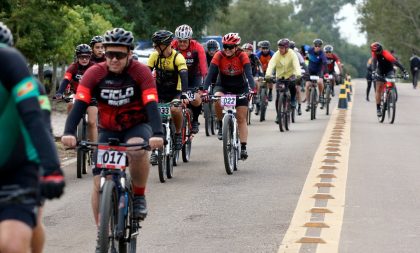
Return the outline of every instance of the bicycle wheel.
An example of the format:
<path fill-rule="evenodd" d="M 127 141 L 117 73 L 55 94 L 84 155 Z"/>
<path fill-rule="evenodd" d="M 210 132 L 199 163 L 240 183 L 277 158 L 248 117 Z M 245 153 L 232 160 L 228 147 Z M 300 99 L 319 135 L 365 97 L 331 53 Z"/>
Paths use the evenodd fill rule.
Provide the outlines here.
<path fill-rule="evenodd" d="M 167 162 L 166 166 L 167 168 L 166 173 L 167 178 L 169 179 L 173 177 L 173 164 L 174 146 L 174 141 L 173 143 L 174 138 L 175 128 L 173 124 L 171 124 L 170 127 L 171 134 L 171 138 L 168 140 L 168 144 L 170 148 L 169 154 L 166 154 L 167 157 L 166 162 Z"/>
<path fill-rule="evenodd" d="M 233 120 L 232 120 L 230 115 L 226 115 L 223 120 L 223 152 L 225 169 L 227 174 L 230 175 L 233 173 L 235 160 L 235 152 L 233 140 Z"/>
<path fill-rule="evenodd" d="M 283 103 L 284 103 L 283 107 L 284 111 L 284 115 L 283 117 L 284 123 L 284 127 L 286 131 L 289 131 L 290 119 L 290 100 L 287 98 L 285 98 Z"/>
<path fill-rule="evenodd" d="M 331 88 L 329 84 L 326 85 L 325 96 L 325 101 L 326 111 L 326 115 L 329 115 L 329 110 L 330 100 L 331 92 Z"/>
<path fill-rule="evenodd" d="M 260 106 L 260 122 L 265 121 L 265 117 L 267 106 L 267 100 L 268 100 L 266 92 L 266 88 L 260 88 L 260 100 L 259 98 Z"/>
<path fill-rule="evenodd" d="M 162 149 L 159 149 L 158 152 L 158 169 L 159 179 L 161 183 L 165 183 L 166 179 L 165 179 L 167 172 L 167 156 Z"/>
<path fill-rule="evenodd" d="M 388 108 L 388 119 L 389 123 L 393 124 L 395 119 L 396 111 L 396 93 L 393 91 L 395 90 L 391 90 L 389 94 L 389 96 L 388 101 L 389 99 Z"/>
<path fill-rule="evenodd" d="M 238 169 L 238 162 L 241 156 L 240 157 L 241 148 L 239 136 L 238 126 L 237 125 L 235 126 L 237 130 L 236 133 L 236 140 L 234 148 L 234 155 L 235 153 L 234 160 L 234 171 L 237 171 Z M 237 124 L 236 122 L 235 124 Z"/>
<path fill-rule="evenodd" d="M 77 178 L 82 178 L 82 174 L 86 174 L 86 169 L 87 165 L 86 162 L 87 158 L 86 157 L 86 153 L 84 150 L 77 148 L 76 155 L 77 161 L 76 166 L 77 174 Z M 77 141 L 86 140 L 86 129 L 84 126 L 84 119 L 81 119 L 77 127 Z"/>
<path fill-rule="evenodd" d="M 210 103 L 205 103 L 203 106 L 204 115 L 205 125 L 205 130 L 206 136 L 210 136 L 211 128 L 211 113 L 210 109 L 211 105 Z"/>
<path fill-rule="evenodd" d="M 381 99 L 381 117 L 379 117 L 380 124 L 381 123 L 383 123 L 385 119 L 385 115 L 388 108 L 387 109 L 388 105 L 388 100 L 386 97 L 384 101 L 384 99 Z"/>
<path fill-rule="evenodd" d="M 314 87 L 312 87 L 311 92 L 310 98 L 311 100 L 311 120 L 312 120 L 316 119 L 316 115 L 317 95 L 316 88 Z"/>
<path fill-rule="evenodd" d="M 292 107 L 291 105 L 291 122 L 294 123 L 295 123 L 295 119 L 296 109 L 297 111 L 296 106 Z M 295 103 L 296 105 L 296 102 Z"/>
<path fill-rule="evenodd" d="M 279 127 L 280 132 L 284 132 L 284 126 L 285 122 L 284 121 L 285 115 L 284 100 L 283 95 L 284 94 L 280 93 L 278 102 L 277 119 Z"/>
<path fill-rule="evenodd" d="M 173 166 L 177 166 L 179 163 L 180 151 L 178 150 L 174 150 L 173 152 L 172 161 L 173 159 L 172 163 L 173 161 Z"/>
<path fill-rule="evenodd" d="M 117 194 L 115 190 L 115 185 L 113 181 L 108 180 L 104 184 L 100 195 L 99 218 L 98 236 L 97 247 L 99 250 L 99 252 L 115 252 L 116 250 L 115 246 L 118 244 L 118 240 L 114 237 L 117 224 L 118 204 Z"/>
<path fill-rule="evenodd" d="M 190 160 L 191 148 L 192 144 L 191 139 L 191 118 L 190 120 L 184 119 L 183 130 L 184 133 L 183 136 L 185 140 L 185 142 L 182 148 L 182 158 L 183 162 L 187 162 Z M 191 112 L 186 115 L 192 115 Z"/>

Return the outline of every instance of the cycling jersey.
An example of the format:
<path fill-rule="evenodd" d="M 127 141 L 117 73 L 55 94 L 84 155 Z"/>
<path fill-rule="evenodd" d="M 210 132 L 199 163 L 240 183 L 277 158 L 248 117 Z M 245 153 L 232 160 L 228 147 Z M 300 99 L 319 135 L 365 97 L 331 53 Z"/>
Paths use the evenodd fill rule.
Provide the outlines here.
<path fill-rule="evenodd" d="M 252 89 L 255 87 L 254 80 L 252 74 L 251 68 L 250 61 L 246 53 L 238 49 L 233 57 L 227 57 L 224 52 L 220 51 L 215 54 L 212 60 L 210 67 L 209 73 L 205 80 L 205 88 L 207 89 L 211 83 L 212 79 L 219 74 L 220 78 L 220 82 L 218 82 L 217 86 L 220 86 L 234 89 L 238 91 L 245 92 L 248 88 L 248 82 Z M 246 78 L 248 81 L 247 83 Z"/>
<path fill-rule="evenodd" d="M 380 75 L 385 75 L 394 70 L 393 68 L 394 64 L 399 67 L 403 72 L 404 70 L 403 66 L 398 62 L 398 61 L 390 52 L 386 50 L 381 50 L 383 51 L 379 54 L 372 53 L 373 67 L 371 68 L 375 71 L 377 68 Z"/>
<path fill-rule="evenodd" d="M 257 57 L 260 61 L 261 62 L 264 75 L 266 74 L 266 69 L 267 71 L 268 64 L 270 60 L 274 54 L 275 52 L 271 50 L 270 50 L 268 54 L 263 54 L 263 51 L 258 51 L 256 54 Z"/>
<path fill-rule="evenodd" d="M 260 61 L 256 55 L 252 53 L 249 56 L 250 62 L 251 64 L 252 74 L 254 77 L 263 76 L 262 69 L 262 65 Z"/>
<path fill-rule="evenodd" d="M 341 64 L 339 57 L 335 54 L 333 52 L 330 56 L 326 55 L 327 61 L 327 65 L 328 73 L 331 74 L 335 72 L 334 70 L 335 64 L 336 62 L 338 66 L 339 65 Z"/>
<path fill-rule="evenodd" d="M 278 78 L 282 78 L 289 79 L 293 74 L 296 78 L 301 75 L 301 70 L 298 58 L 294 51 L 290 49 L 283 55 L 278 51 L 274 54 L 269 63 L 268 66 L 266 73 L 266 77 L 271 77 L 274 70 L 276 74 L 277 79 Z"/>
<path fill-rule="evenodd" d="M 128 65 L 121 74 L 117 74 L 109 71 L 106 62 L 96 64 L 87 70 L 77 90 L 75 104 L 66 122 L 64 135 L 75 135 L 76 127 L 88 105 L 92 96 L 96 96 L 98 103 L 98 126 L 104 129 L 114 131 L 123 131 L 141 123 L 150 123 L 156 136 L 161 136 L 163 132 L 160 117 L 153 117 L 153 115 L 159 115 L 157 108 L 158 97 L 155 82 L 150 69 L 145 65 L 137 61 L 130 60 Z"/>
<path fill-rule="evenodd" d="M 171 99 L 175 96 L 181 93 L 181 91 L 186 89 L 187 87 L 182 88 L 182 82 L 181 77 L 179 72 L 182 70 L 188 70 L 186 62 L 182 54 L 178 53 L 173 49 L 169 57 L 161 57 L 157 51 L 153 52 L 149 57 L 147 65 L 153 70 L 155 70 L 156 83 L 159 99 L 165 99 L 163 100 Z M 185 79 L 184 82 L 188 82 Z M 185 83 L 184 86 L 188 86 Z"/>
<path fill-rule="evenodd" d="M 188 68 L 188 73 L 189 79 L 188 81 L 189 87 L 196 87 L 202 83 L 197 84 L 197 76 L 204 78 L 207 74 L 207 64 L 206 58 L 205 51 L 203 47 L 200 43 L 195 40 L 189 40 L 189 47 L 185 50 L 180 50 L 178 45 L 178 41 L 174 40 L 171 44 L 172 47 L 183 55 L 186 61 Z"/>
<path fill-rule="evenodd" d="M 317 52 L 316 53 L 314 47 L 311 47 L 307 50 L 308 54 L 307 52 L 308 62 L 309 60 L 308 66 L 309 74 L 317 75 L 322 76 L 324 71 L 326 71 L 327 67 L 327 61 L 325 53 L 321 50 Z"/>
<path fill-rule="evenodd" d="M 62 81 L 58 90 L 57 93 L 62 94 L 64 93 L 69 83 L 71 87 L 72 92 L 75 92 L 83 75 L 88 68 L 94 65 L 94 63 L 93 62 L 89 62 L 86 66 L 81 65 L 77 62 L 75 62 L 70 65 L 66 71 L 63 81 Z"/>
<path fill-rule="evenodd" d="M 44 91 L 28 70 L 26 61 L 19 51 L 13 48 L 5 47 L 0 46 L 0 57 L 4 63 L 0 71 L 0 144 L 0 171 L 2 171 L 2 177 L 7 178 L 9 173 L 29 164 L 41 165 L 43 170 L 42 173 L 52 172 L 59 168 L 59 162 L 57 152 L 50 131 L 50 126 L 46 121 L 45 114 L 41 110 L 49 110 L 49 102 L 45 98 L 45 94 L 40 93 Z M 38 182 L 38 171 L 29 172 L 26 179 L 20 181 L 25 181 L 32 185 Z"/>

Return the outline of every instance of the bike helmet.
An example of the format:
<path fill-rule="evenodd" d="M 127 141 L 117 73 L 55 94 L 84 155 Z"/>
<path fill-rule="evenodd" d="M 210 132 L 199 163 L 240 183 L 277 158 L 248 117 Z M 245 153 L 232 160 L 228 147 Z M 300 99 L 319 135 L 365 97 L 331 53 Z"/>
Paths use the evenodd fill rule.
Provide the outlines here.
<path fill-rule="evenodd" d="M 327 45 L 324 47 L 324 51 L 328 52 L 332 52 L 333 50 L 333 46 L 331 45 Z"/>
<path fill-rule="evenodd" d="M 206 47 L 208 51 L 215 50 L 219 50 L 220 48 L 219 42 L 217 40 L 211 39 L 212 40 L 208 40 L 206 43 Z"/>
<path fill-rule="evenodd" d="M 278 46 L 283 46 L 281 47 L 289 48 L 290 44 L 290 41 L 289 40 L 285 38 L 286 39 L 280 39 L 277 43 Z"/>
<path fill-rule="evenodd" d="M 9 46 L 13 46 L 13 36 L 10 30 L 6 25 L 1 22 L 0 23 L 0 43 L 7 44 Z"/>
<path fill-rule="evenodd" d="M 224 34 L 222 41 L 223 44 L 230 45 L 239 45 L 241 41 L 241 39 L 238 33 L 229 33 L 225 35 Z"/>
<path fill-rule="evenodd" d="M 317 46 L 322 46 L 323 42 L 321 39 L 315 39 L 313 42 L 314 45 Z"/>
<path fill-rule="evenodd" d="M 131 47 L 134 39 L 132 33 L 132 32 L 124 30 L 123 28 L 115 28 L 111 30 L 109 30 L 105 33 L 104 38 L 103 44 L 104 46 L 108 45 L 123 46 Z"/>
<path fill-rule="evenodd" d="M 295 47 L 295 42 L 293 41 L 289 41 L 289 48 L 294 49 Z"/>
<path fill-rule="evenodd" d="M 270 42 L 266 40 L 265 41 L 261 41 L 260 47 L 263 48 L 270 48 Z"/>
<path fill-rule="evenodd" d="M 375 42 L 371 44 L 370 47 L 372 52 L 378 53 L 382 52 L 383 48 L 381 44 L 379 42 Z"/>
<path fill-rule="evenodd" d="M 95 36 L 91 39 L 90 44 L 91 48 L 92 47 L 97 43 L 103 43 L 104 40 L 102 36 Z"/>
<path fill-rule="evenodd" d="M 191 27 L 189 25 L 183 24 L 185 25 L 178 26 L 175 31 L 175 37 L 178 39 L 191 39 L 192 37 L 193 32 Z"/>
<path fill-rule="evenodd" d="M 77 55 L 86 54 L 91 54 L 92 52 L 91 47 L 89 45 L 85 44 L 81 44 L 77 46 L 75 50 L 75 54 Z"/>
<path fill-rule="evenodd" d="M 156 45 L 166 45 L 166 46 L 170 45 L 173 40 L 174 36 L 172 32 L 165 30 L 158 30 L 160 31 L 156 31 L 152 36 L 152 42 Z"/>
<path fill-rule="evenodd" d="M 244 50 L 248 50 L 253 51 L 253 45 L 249 43 L 245 43 L 244 45 L 243 43 L 242 49 Z"/>

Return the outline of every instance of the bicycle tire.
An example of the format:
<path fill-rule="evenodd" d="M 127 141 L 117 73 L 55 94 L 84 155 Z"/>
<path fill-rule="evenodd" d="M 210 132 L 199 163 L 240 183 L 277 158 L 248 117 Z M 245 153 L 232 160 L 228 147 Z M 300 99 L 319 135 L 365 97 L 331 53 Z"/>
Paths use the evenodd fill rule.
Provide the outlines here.
<path fill-rule="evenodd" d="M 390 118 L 388 118 L 389 122 L 389 123 L 393 124 L 395 120 L 396 112 L 396 94 L 393 89 L 392 91 L 391 89 L 389 96 L 389 101 L 390 99 L 388 111 L 390 112 Z"/>
<path fill-rule="evenodd" d="M 112 241 L 114 233 L 116 226 L 117 219 L 118 205 L 117 195 L 115 191 L 115 182 L 108 180 L 104 184 L 101 190 L 100 196 L 99 217 L 98 237 L 97 246 L 100 252 L 108 252 L 110 245 L 115 246 L 115 241 Z"/>
<path fill-rule="evenodd" d="M 85 156 L 85 152 L 82 149 L 78 148 L 77 148 L 76 152 L 77 157 L 76 166 L 76 172 L 77 178 L 82 178 L 83 168 L 86 167 L 85 161 L 86 162 Z"/>
<path fill-rule="evenodd" d="M 230 175 L 233 173 L 234 167 L 235 152 L 234 149 L 232 132 L 233 124 L 233 120 L 232 120 L 230 115 L 226 115 L 223 120 L 223 125 L 222 130 L 223 128 L 223 151 L 225 170 L 228 175 Z"/>
<path fill-rule="evenodd" d="M 211 113 L 210 108 L 211 104 L 207 103 L 206 102 L 203 106 L 204 117 L 205 123 L 205 132 L 206 136 L 210 136 L 211 129 Z"/>
<path fill-rule="evenodd" d="M 381 101 L 381 111 L 382 113 L 380 118 L 379 119 L 380 123 L 383 123 L 385 119 L 385 116 L 388 105 L 388 103 L 387 98 L 385 101 Z"/>
<path fill-rule="evenodd" d="M 191 138 L 191 119 L 189 120 L 185 119 L 184 121 L 183 128 L 183 132 L 184 132 L 183 136 L 185 140 L 184 144 L 182 148 L 182 159 L 185 163 L 189 162 L 191 153 L 191 145 L 192 147 Z M 192 115 L 191 111 L 190 113 L 186 115 Z"/>
<path fill-rule="evenodd" d="M 279 96 L 278 103 L 277 118 L 280 132 L 284 132 L 284 110 L 283 105 L 284 107 L 283 100 L 284 99 L 282 93 L 280 93 Z"/>
<path fill-rule="evenodd" d="M 317 97 L 316 88 L 314 87 L 312 87 L 311 92 L 311 98 L 310 96 L 311 102 L 311 120 L 317 119 L 316 118 L 316 101 Z"/>
<path fill-rule="evenodd" d="M 325 94 L 325 101 L 326 111 L 326 115 L 329 115 L 329 107 L 330 103 L 331 89 L 330 84 L 327 84 Z"/>
<path fill-rule="evenodd" d="M 237 171 L 238 169 L 238 161 L 240 158 L 240 154 L 241 150 L 240 143 L 238 127 L 236 124 L 236 130 L 237 128 L 236 135 L 236 141 L 234 149 L 234 171 Z"/>
<path fill-rule="evenodd" d="M 171 135 L 170 140 L 169 140 L 167 145 L 169 145 L 170 149 L 169 154 L 166 154 L 167 158 L 166 160 L 167 164 L 166 167 L 167 165 L 166 175 L 168 179 L 173 178 L 173 163 L 174 145 L 174 138 L 175 128 L 173 124 L 171 124 L 170 127 Z"/>
<path fill-rule="evenodd" d="M 167 163 L 166 161 L 167 157 L 164 153 L 162 149 L 159 149 L 158 152 L 158 169 L 159 179 L 161 183 L 165 183 L 166 179 L 167 169 Z"/>
<path fill-rule="evenodd" d="M 179 162 L 180 152 L 180 150 L 174 150 L 173 153 L 173 158 L 172 156 L 173 162 L 172 160 L 173 166 L 178 166 Z"/>
<path fill-rule="evenodd" d="M 291 110 L 289 109 L 290 103 L 288 97 L 287 99 L 286 97 L 283 105 L 284 113 L 284 129 L 287 131 L 289 131 L 290 115 L 289 111 Z"/>
<path fill-rule="evenodd" d="M 260 106 L 260 122 L 265 121 L 265 117 L 267 106 L 266 101 L 267 103 L 267 99 L 266 88 L 260 88 L 260 100 L 259 98 Z"/>

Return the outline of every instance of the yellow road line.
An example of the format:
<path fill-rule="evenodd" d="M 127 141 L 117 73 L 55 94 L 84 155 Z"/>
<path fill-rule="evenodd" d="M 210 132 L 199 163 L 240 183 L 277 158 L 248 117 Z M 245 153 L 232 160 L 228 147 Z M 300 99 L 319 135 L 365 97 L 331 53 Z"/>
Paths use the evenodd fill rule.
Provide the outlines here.
<path fill-rule="evenodd" d="M 320 144 L 314 158 L 289 227 L 278 250 L 278 253 L 289 253 L 306 252 L 305 248 L 312 248 L 310 252 L 329 253 L 338 252 L 339 243 L 345 204 L 345 193 L 349 158 L 352 103 L 348 103 L 348 110 L 335 109 L 332 114 Z"/>

